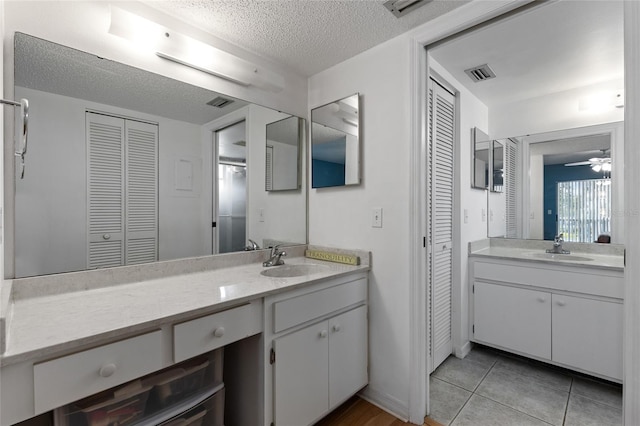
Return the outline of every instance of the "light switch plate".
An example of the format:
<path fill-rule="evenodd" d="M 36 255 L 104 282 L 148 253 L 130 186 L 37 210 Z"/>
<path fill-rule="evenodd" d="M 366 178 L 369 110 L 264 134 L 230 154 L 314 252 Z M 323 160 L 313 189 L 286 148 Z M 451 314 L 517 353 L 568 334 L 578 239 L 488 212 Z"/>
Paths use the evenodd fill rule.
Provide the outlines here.
<path fill-rule="evenodd" d="M 372 218 L 372 227 L 381 228 L 382 228 L 382 208 L 378 207 L 373 209 Z"/>

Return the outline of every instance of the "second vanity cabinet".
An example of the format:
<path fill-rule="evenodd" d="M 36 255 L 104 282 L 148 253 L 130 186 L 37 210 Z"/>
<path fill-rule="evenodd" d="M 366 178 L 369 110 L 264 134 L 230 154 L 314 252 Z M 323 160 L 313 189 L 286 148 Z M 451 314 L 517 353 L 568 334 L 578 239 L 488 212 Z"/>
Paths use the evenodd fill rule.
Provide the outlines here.
<path fill-rule="evenodd" d="M 273 407 L 273 413 L 268 410 L 264 423 L 279 426 L 300 426 L 312 424 L 364 387 L 368 383 L 367 294 L 367 277 L 358 275 L 330 281 L 311 287 L 265 299 L 265 340 L 268 350 L 268 363 L 264 368 L 272 373 L 265 375 L 266 389 L 273 389 L 273 393 L 265 392 L 270 401 L 265 401 L 265 408 Z"/>
<path fill-rule="evenodd" d="M 529 266 L 525 262 L 509 261 L 484 261 L 474 260 L 472 264 L 472 304 L 471 327 L 472 340 L 477 342 L 559 365 L 618 382 L 622 380 L 622 335 L 623 315 L 622 292 L 623 281 L 622 272 L 556 265 Z"/>

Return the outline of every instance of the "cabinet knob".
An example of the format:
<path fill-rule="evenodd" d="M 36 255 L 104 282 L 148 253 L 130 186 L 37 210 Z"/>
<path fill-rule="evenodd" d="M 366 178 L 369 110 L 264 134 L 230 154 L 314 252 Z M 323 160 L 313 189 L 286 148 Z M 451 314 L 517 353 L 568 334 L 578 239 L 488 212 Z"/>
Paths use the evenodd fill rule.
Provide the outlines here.
<path fill-rule="evenodd" d="M 539 296 L 537 299 L 538 301 L 542 303 L 546 301 L 546 298 L 542 296 Z"/>
<path fill-rule="evenodd" d="M 108 234 L 104 234 L 103 237 L 104 240 L 109 240 L 111 238 L 110 234 L 106 233 Z"/>
<path fill-rule="evenodd" d="M 225 332 L 224 326 L 223 328 L 222 326 L 214 329 L 213 334 L 215 337 L 219 338 L 223 336 Z"/>
<path fill-rule="evenodd" d="M 333 332 L 338 332 L 342 329 L 341 328 L 340 324 L 334 324 L 332 328 Z"/>
<path fill-rule="evenodd" d="M 116 368 L 115 364 L 111 363 L 102 366 L 99 371 L 99 375 L 104 378 L 106 378 L 112 376 L 116 370 Z"/>
<path fill-rule="evenodd" d="M 323 331 L 320 331 L 318 335 L 319 335 L 320 338 L 326 338 L 328 334 L 326 330 L 321 330 Z"/>
<path fill-rule="evenodd" d="M 566 302 L 564 301 L 559 301 L 558 300 L 557 305 L 561 306 L 565 306 L 566 304 Z"/>

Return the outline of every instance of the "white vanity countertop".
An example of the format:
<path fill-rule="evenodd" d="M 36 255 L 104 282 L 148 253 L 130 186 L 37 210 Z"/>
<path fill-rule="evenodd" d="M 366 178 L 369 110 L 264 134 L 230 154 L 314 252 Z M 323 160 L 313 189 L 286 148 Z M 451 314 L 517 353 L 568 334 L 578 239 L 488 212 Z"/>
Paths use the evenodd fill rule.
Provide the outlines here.
<path fill-rule="evenodd" d="M 164 325 L 199 316 L 275 293 L 314 283 L 329 278 L 336 278 L 350 274 L 369 270 L 368 258 L 361 266 L 352 266 L 298 257 L 285 259 L 287 265 L 309 264 L 324 265 L 321 271 L 302 276 L 286 278 L 265 277 L 259 273 L 266 269 L 259 263 L 255 263 L 151 279 L 138 282 L 36 297 L 19 298 L 11 302 L 7 318 L 6 350 L 0 357 L 0 366 L 30 360 L 56 356 L 70 351 L 104 343 L 120 337 L 127 337 Z"/>
<path fill-rule="evenodd" d="M 491 241 L 484 240 L 470 244 L 469 256 L 523 261 L 557 265 L 586 267 L 603 270 L 624 271 L 624 248 L 614 245 L 590 244 L 589 245 L 565 243 L 564 248 L 570 250 L 570 255 L 559 254 L 547 259 L 545 250 L 552 247 L 552 242 L 546 241 L 535 241 L 519 240 L 503 241 L 491 239 Z"/>

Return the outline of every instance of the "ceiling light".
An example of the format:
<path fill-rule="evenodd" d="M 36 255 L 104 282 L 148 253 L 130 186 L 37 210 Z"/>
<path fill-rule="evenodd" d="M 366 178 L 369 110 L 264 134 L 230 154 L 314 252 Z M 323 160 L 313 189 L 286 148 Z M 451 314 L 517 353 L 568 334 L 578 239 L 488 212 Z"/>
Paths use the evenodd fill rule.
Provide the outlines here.
<path fill-rule="evenodd" d="M 229 81 L 245 86 L 253 86 L 275 92 L 281 91 L 284 87 L 284 78 L 277 74 L 261 68 L 250 62 L 200 41 L 174 31 L 139 16 L 116 7 L 111 6 L 111 24 L 108 33 L 127 39 L 147 51 L 154 52 L 157 56 Z"/>
<path fill-rule="evenodd" d="M 384 3 L 384 5 L 395 16 L 399 18 L 424 5 L 432 1 L 433 0 L 390 0 Z"/>

